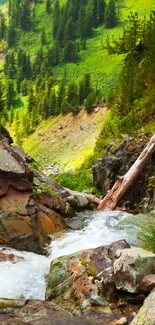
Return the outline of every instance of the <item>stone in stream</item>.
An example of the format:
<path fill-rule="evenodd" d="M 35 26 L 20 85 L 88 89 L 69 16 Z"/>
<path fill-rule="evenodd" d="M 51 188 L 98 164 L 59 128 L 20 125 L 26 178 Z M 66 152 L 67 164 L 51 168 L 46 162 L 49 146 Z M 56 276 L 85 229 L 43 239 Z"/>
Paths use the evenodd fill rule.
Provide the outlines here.
<path fill-rule="evenodd" d="M 125 240 L 121 240 L 108 246 L 102 246 L 98 248 L 85 250 L 71 255 L 58 258 L 51 263 L 46 294 L 46 298 L 49 300 L 53 300 L 57 303 L 70 309 L 79 308 L 79 309 L 93 305 L 107 306 L 106 305 L 105 299 L 115 296 L 115 287 L 113 269 L 113 264 L 115 252 L 119 248 L 128 248 L 129 246 Z"/>
<path fill-rule="evenodd" d="M 24 258 L 20 256 L 18 256 L 14 254 L 10 253 L 12 254 L 8 254 L 4 252 L 0 252 L 0 262 L 9 261 L 12 263 L 16 263 L 21 261 L 25 259 Z"/>

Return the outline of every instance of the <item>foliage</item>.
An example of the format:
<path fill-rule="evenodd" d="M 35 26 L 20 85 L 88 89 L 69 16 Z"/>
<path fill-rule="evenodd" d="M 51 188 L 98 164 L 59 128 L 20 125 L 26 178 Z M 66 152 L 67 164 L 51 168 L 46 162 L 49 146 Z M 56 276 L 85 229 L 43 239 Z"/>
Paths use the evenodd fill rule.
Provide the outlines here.
<path fill-rule="evenodd" d="M 142 242 L 142 246 L 146 249 L 155 253 L 155 222 L 154 218 L 150 217 L 152 219 L 147 221 L 149 222 L 143 224 L 141 227 L 141 229 L 138 234 L 138 236 Z"/>
<path fill-rule="evenodd" d="M 41 184 L 43 185 L 34 186 L 34 194 L 37 196 L 41 196 L 41 194 L 45 192 L 46 193 L 52 194 L 51 195 L 52 197 L 56 199 L 57 197 L 57 193 L 52 189 L 50 185 L 45 184 Z"/>
<path fill-rule="evenodd" d="M 91 172 L 90 170 L 86 170 L 84 171 L 70 172 L 62 173 L 58 175 L 54 176 L 54 178 L 58 183 L 64 187 L 69 188 L 72 190 L 75 190 L 81 192 L 84 190 L 87 190 L 92 191 L 97 194 L 98 194 L 97 190 L 92 186 L 92 177 Z"/>

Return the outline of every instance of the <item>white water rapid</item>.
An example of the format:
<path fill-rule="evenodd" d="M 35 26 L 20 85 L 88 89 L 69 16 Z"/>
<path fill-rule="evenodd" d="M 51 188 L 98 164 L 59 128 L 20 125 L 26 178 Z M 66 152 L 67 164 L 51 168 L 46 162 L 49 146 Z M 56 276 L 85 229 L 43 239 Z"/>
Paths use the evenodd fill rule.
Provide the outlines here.
<path fill-rule="evenodd" d="M 0 298 L 14 298 L 39 299 L 44 300 L 45 294 L 45 277 L 48 273 L 51 260 L 63 255 L 67 255 L 83 249 L 92 248 L 108 244 L 120 239 L 125 239 L 130 243 L 135 243 L 136 239 L 136 233 L 133 228 L 133 236 L 131 239 L 131 234 L 126 230 L 116 230 L 115 227 L 130 214 L 119 212 L 93 212 L 87 211 L 78 215 L 85 215 L 85 224 L 82 230 L 70 230 L 57 239 L 53 240 L 49 248 L 49 256 L 47 257 L 34 254 L 35 253 L 22 252 L 11 249 L 4 250 L 7 254 L 13 253 L 17 256 L 23 257 L 25 259 L 13 264 L 13 263 L 7 261 L 0 262 Z M 0 247 L 0 252 L 4 249 Z"/>

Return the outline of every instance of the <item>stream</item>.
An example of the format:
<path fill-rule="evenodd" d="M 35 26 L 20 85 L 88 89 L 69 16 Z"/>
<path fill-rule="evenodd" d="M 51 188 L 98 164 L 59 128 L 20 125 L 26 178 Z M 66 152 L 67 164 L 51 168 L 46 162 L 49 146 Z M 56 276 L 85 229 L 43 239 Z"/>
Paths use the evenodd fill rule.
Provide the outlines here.
<path fill-rule="evenodd" d="M 134 225 L 123 229 L 119 225 L 127 218 L 132 215 L 122 212 L 113 212 L 85 211 L 78 214 L 79 218 L 81 217 L 85 220 L 81 230 L 69 230 L 60 236 L 58 236 L 53 240 L 48 248 L 49 253 L 48 257 L 43 256 L 32 253 L 19 251 L 2 247 L 0 249 L 1 253 L 4 249 L 7 254 L 12 253 L 19 257 L 23 257 L 24 259 L 14 263 L 7 261 L 0 262 L 0 298 L 13 298 L 17 299 L 21 298 L 32 299 L 37 299 L 44 300 L 46 286 L 45 277 L 48 273 L 51 260 L 63 255 L 67 255 L 83 249 L 100 247 L 102 245 L 106 245 L 120 239 L 126 239 L 130 244 L 135 245 L 137 241 L 136 236 L 136 231 L 134 231 Z M 132 228 L 132 234 L 130 233 Z"/>

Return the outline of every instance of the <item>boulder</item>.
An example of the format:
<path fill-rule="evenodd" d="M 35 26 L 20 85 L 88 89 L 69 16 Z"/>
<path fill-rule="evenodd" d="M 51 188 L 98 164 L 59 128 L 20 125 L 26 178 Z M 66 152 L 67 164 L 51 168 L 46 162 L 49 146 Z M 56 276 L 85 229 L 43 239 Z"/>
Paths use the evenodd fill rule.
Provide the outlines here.
<path fill-rule="evenodd" d="M 115 286 L 113 274 L 113 269 L 114 251 L 119 248 L 129 247 L 129 245 L 123 240 L 108 246 L 102 246 L 98 248 L 85 250 L 68 256 L 61 257 L 51 262 L 46 293 L 46 299 L 54 301 L 62 306 L 73 309 L 77 307 L 84 309 L 89 306 L 98 305 L 106 306 L 106 298 L 111 299 L 115 293 Z"/>
<path fill-rule="evenodd" d="M 155 288 L 155 274 L 153 274 L 149 275 L 144 276 L 144 278 L 143 278 L 140 286 L 140 290 L 144 292 L 148 292 L 153 291 L 151 290 Z"/>
<path fill-rule="evenodd" d="M 155 272 L 155 254 L 153 254 L 153 253 L 140 248 L 133 248 L 135 247 L 121 250 L 117 250 L 116 254 L 117 258 L 114 262 L 114 279 L 116 287 L 118 290 L 122 290 L 133 293 L 136 293 L 140 291 L 140 285 L 145 275 L 149 275 L 151 273 Z"/>
<path fill-rule="evenodd" d="M 145 300 L 144 304 L 143 305 L 140 309 L 138 313 L 134 319 L 130 324 L 131 325 L 155 325 L 155 290 L 153 290 Z"/>

